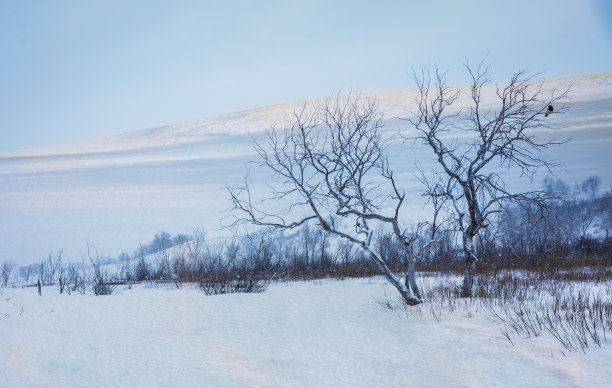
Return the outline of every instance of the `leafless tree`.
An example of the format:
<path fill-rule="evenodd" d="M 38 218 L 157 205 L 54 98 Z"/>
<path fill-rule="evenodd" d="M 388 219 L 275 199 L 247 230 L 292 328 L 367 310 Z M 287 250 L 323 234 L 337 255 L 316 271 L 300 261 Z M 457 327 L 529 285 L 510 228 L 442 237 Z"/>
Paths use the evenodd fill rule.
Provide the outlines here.
<path fill-rule="evenodd" d="M 605 240 L 608 240 L 610 237 L 610 231 L 612 228 L 612 189 L 602 195 L 600 199 L 601 211 L 601 218 L 599 221 L 598 225 L 605 234 Z"/>
<path fill-rule="evenodd" d="M 63 254 L 63 250 L 59 250 L 56 255 L 49 254 L 46 261 L 42 261 L 39 265 L 39 278 L 43 286 L 53 285 L 62 267 Z"/>
<path fill-rule="evenodd" d="M 167 233 L 162 233 L 156 236 L 155 242 L 158 250 L 154 255 L 157 262 L 158 274 L 165 281 L 172 280 L 178 290 L 180 287 L 177 280 L 177 276 L 173 269 L 173 263 L 176 259 L 171 257 L 171 236 Z"/>
<path fill-rule="evenodd" d="M 244 246 L 242 257 L 242 262 L 239 266 L 254 274 L 266 273 L 272 273 L 271 269 L 275 266 L 273 262 L 274 258 L 273 248 L 274 242 L 273 230 L 263 229 L 256 233 L 247 233 L 242 240 L 240 245 Z"/>
<path fill-rule="evenodd" d="M 410 242 L 401 230 L 398 216 L 406 195 L 399 190 L 384 151 L 384 141 L 381 134 L 382 120 L 376 100 L 357 97 L 336 97 L 314 106 L 304 106 L 300 111 L 296 111 L 290 125 L 281 130 L 268 130 L 266 144 L 254 143 L 260 158 L 260 165 L 273 172 L 272 191 L 267 200 L 273 203 L 273 208 L 266 210 L 267 201 L 257 202 L 246 179 L 244 185 L 228 188 L 235 209 L 233 226 L 245 222 L 262 226 L 271 226 L 282 229 L 292 229 L 309 223 L 358 246 L 374 261 L 384 276 L 399 292 L 407 304 L 415 305 L 421 302 L 421 296 L 415 280 L 414 263 L 411 259 L 405 283 L 395 276 L 373 245 L 374 228 L 387 226 L 406 247 Z"/>
<path fill-rule="evenodd" d="M 6 288 L 8 284 L 11 277 L 11 275 L 16 266 L 17 265 L 13 262 L 9 261 L 5 261 L 2 265 L 1 270 L 0 276 L 1 276 L 2 285 Z"/>
<path fill-rule="evenodd" d="M 503 202 L 529 203 L 544 209 L 547 205 L 547 197 L 543 191 L 515 192 L 505 185 L 508 169 L 515 168 L 521 176 L 532 178 L 535 172 L 541 169 L 550 169 L 554 164 L 545 158 L 545 152 L 550 146 L 561 143 L 550 140 L 538 141 L 532 131 L 537 128 L 551 128 L 551 117 L 545 118 L 545 113 L 552 104 L 555 114 L 562 113 L 567 109 L 562 104 L 569 91 L 547 90 L 542 82 L 536 82 L 523 71 L 513 74 L 508 84 L 491 89 L 494 98 L 482 98 L 488 91 L 485 86 L 491 83 L 488 68 L 481 63 L 476 69 L 465 65 L 471 79 L 471 87 L 466 91 L 448 88 L 445 75 L 436 68 L 434 71 L 426 70 L 414 75 L 418 90 L 416 99 L 417 109 L 415 117 L 408 119 L 417 130 L 417 137 L 432 151 L 437 163 L 440 180 L 427 191 L 430 196 L 444 199 L 452 210 L 461 239 L 466 265 L 461 293 L 463 297 L 470 296 L 477 257 L 474 237 L 489 225 Z"/>

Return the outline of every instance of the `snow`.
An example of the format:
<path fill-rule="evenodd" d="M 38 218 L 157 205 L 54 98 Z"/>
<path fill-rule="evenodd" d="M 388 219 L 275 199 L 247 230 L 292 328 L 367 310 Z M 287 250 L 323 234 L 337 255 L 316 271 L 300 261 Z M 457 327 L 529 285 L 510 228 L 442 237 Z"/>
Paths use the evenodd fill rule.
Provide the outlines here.
<path fill-rule="evenodd" d="M 232 234 L 221 228 L 231 206 L 225 186 L 242 183 L 248 171 L 255 187 L 264 187 L 270 174 L 250 164 L 257 156 L 251 146 L 251 137 L 261 141 L 265 129 L 283 124 L 305 102 L 295 102 L 249 110 L 191 122 L 132 132 L 82 143 L 0 153 L 0 233 L 3 237 L 3 248 L 0 252 L 0 261 L 11 260 L 21 265 L 39 261 L 51 252 L 63 249 L 66 258 L 79 261 L 82 257 L 88 241 L 107 255 L 117 255 L 123 251 L 130 253 L 141 243 L 145 243 L 162 230 L 173 234 L 190 232 L 195 228 L 205 228 L 210 238 Z M 551 122 L 564 127 L 556 132 L 544 131 L 538 135 L 560 139 L 573 138 L 572 142 L 550 149 L 551 157 L 565 165 L 554 173 L 571 184 L 595 174 L 601 176 L 604 188 L 612 183 L 612 136 L 612 74 L 548 80 L 545 87 L 563 89 L 573 84 L 568 114 L 550 116 Z M 412 175 L 416 161 L 426 169 L 433 163 L 427 149 L 397 141 L 388 148 L 395 175 L 411 200 L 406 202 L 405 213 L 417 217 L 426 217 L 418 183 Z M 407 124 L 395 117 L 406 117 L 413 107 L 414 91 L 364 94 L 378 98 L 386 119 L 386 134 L 391 135 Z M 540 174 L 531 182 L 510 177 L 509 185 L 515 189 L 538 188 L 544 175 Z M 487 87 L 484 94 L 491 95 L 495 87 Z M 419 221 L 410 217 L 406 223 Z"/>
<path fill-rule="evenodd" d="M 90 154 L 131 150 L 145 150 L 158 147 L 171 147 L 177 145 L 213 141 L 220 136 L 253 134 L 261 132 L 274 126 L 279 126 L 291 120 L 293 113 L 312 101 L 296 101 L 231 113 L 199 120 L 134 131 L 78 143 L 59 145 L 0 153 L 4 157 L 19 157 L 53 155 L 69 155 Z M 569 99 L 573 102 L 593 101 L 612 98 L 612 73 L 571 77 L 543 81 L 543 90 L 555 90 L 562 91 L 570 89 Z M 396 92 L 362 93 L 363 98 L 377 98 L 381 112 L 388 118 L 403 117 L 414 111 L 416 91 L 402 91 Z M 483 87 L 483 99 L 485 104 L 494 97 L 497 85 Z M 469 88 L 456 88 L 463 93 L 459 104 L 455 105 L 456 110 L 468 103 Z"/>
<path fill-rule="evenodd" d="M 500 334 L 500 325 L 476 307 L 467 305 L 437 321 L 429 314 L 427 304 L 422 306 L 422 316 L 382 308 L 375 302 L 394 292 L 383 278 L 340 280 L 272 284 L 265 293 L 206 296 L 199 290 L 187 287 L 181 289 L 140 287 L 118 289 L 112 296 L 58 294 L 57 288 L 44 288 L 39 298 L 35 288 L 2 289 L 0 306 L 0 387 L 118 386 L 313 387 L 437 386 L 442 387 L 468 386 L 473 387 L 513 386 L 566 387 L 572 386 L 597 387 L 612 386 L 612 354 L 609 346 L 589 348 L 586 354 L 566 351 L 549 336 L 514 340 L 514 347 Z"/>

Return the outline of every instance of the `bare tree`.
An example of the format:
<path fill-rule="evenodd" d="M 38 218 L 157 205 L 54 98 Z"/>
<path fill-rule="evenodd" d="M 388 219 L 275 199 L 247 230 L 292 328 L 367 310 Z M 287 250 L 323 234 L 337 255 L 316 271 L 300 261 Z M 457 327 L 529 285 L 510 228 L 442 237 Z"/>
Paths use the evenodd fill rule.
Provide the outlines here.
<path fill-rule="evenodd" d="M 62 267 L 62 260 L 63 250 L 59 250 L 56 255 L 49 254 L 46 261 L 42 261 L 39 265 L 39 278 L 43 286 L 51 285 L 55 284 L 56 278 Z"/>
<path fill-rule="evenodd" d="M 608 240 L 610 237 L 610 231 L 612 228 L 612 189 L 602 195 L 599 201 L 601 210 L 601 217 L 598 224 L 600 228 L 605 234 L 605 240 Z"/>
<path fill-rule="evenodd" d="M 272 268 L 275 266 L 273 262 L 274 258 L 273 248 L 274 242 L 273 230 L 267 229 L 263 229 L 256 233 L 247 233 L 242 240 L 240 245 L 244 246 L 244 254 L 242 254 L 243 261 L 240 266 L 241 267 L 248 270 L 249 273 L 260 275 L 264 273 L 271 273 L 273 272 Z"/>
<path fill-rule="evenodd" d="M 374 228 L 387 226 L 399 240 L 404 242 L 405 253 L 410 242 L 401 230 L 398 218 L 405 196 L 398 188 L 384 152 L 384 142 L 381 134 L 382 120 L 376 100 L 357 97 L 336 97 L 314 107 L 304 106 L 302 110 L 295 112 L 291 124 L 282 130 L 268 130 L 267 135 L 267 144 L 254 143 L 261 160 L 260 165 L 273 172 L 273 192 L 266 198 L 273 203 L 273 209 L 265 210 L 266 201 L 256 202 L 247 180 L 243 186 L 228 188 L 236 214 L 233 226 L 244 222 L 283 229 L 292 229 L 309 223 L 316 225 L 323 230 L 359 246 L 376 264 L 384 276 L 399 292 L 407 304 L 415 305 L 421 302 L 421 296 L 415 280 L 414 261 L 410 260 L 407 276 L 404 283 L 394 275 L 373 245 Z"/>
<path fill-rule="evenodd" d="M 475 236 L 489 225 L 503 202 L 528 203 L 544 209 L 547 205 L 547 197 L 543 191 L 534 191 L 518 193 L 511 191 L 505 183 L 509 168 L 516 168 L 521 176 L 532 178 L 535 172 L 541 169 L 550 169 L 554 164 L 545 158 L 544 153 L 550 146 L 561 143 L 550 140 L 539 142 L 532 131 L 536 128 L 551 128 L 550 119 L 544 115 L 553 104 L 555 114 L 564 112 L 566 108 L 558 105 L 567 97 L 567 91 L 546 90 L 542 82 L 535 82 L 523 70 L 513 74 L 508 85 L 495 87 L 493 100 L 484 97 L 485 85 L 490 84 L 489 69 L 481 64 L 475 69 L 465 65 L 471 79 L 471 86 L 465 96 L 461 90 L 449 89 L 444 75 L 436 68 L 434 72 L 427 70 L 413 76 L 418 86 L 416 117 L 408 119 L 417 130 L 417 137 L 432 151 L 437 162 L 440 180 L 427 191 L 430 196 L 441 198 L 450 204 L 461 239 L 466 265 L 461 293 L 463 297 L 470 297 L 476 263 L 478 258 L 474 241 Z M 459 136 L 449 136 L 450 130 L 456 130 Z"/>
<path fill-rule="evenodd" d="M 173 270 L 173 260 L 170 249 L 172 241 L 171 237 L 168 233 L 164 232 L 159 235 L 156 235 L 154 241 L 156 249 L 157 250 L 154 255 L 157 262 L 157 270 L 158 274 L 161 278 L 167 280 L 172 280 L 177 289 L 180 287 L 177 281 L 177 277 Z"/>
<path fill-rule="evenodd" d="M 152 272 L 151 267 L 146 258 L 147 254 L 145 249 L 142 244 L 139 244 L 139 248 L 135 256 L 137 257 L 137 262 L 135 266 L 135 277 L 137 281 L 149 280 Z"/>
<path fill-rule="evenodd" d="M 13 262 L 9 261 L 5 261 L 2 265 L 1 270 L 0 276 L 1 276 L 2 285 L 6 288 L 8 284 L 11 277 L 11 275 L 16 266 L 17 265 Z"/>
<path fill-rule="evenodd" d="M 575 230 L 578 234 L 578 239 L 584 240 L 588 238 L 589 232 L 597 223 L 601 216 L 602 211 L 597 201 L 601 185 L 601 179 L 597 176 L 591 176 L 575 187 L 570 214 L 571 222 L 574 226 Z"/>

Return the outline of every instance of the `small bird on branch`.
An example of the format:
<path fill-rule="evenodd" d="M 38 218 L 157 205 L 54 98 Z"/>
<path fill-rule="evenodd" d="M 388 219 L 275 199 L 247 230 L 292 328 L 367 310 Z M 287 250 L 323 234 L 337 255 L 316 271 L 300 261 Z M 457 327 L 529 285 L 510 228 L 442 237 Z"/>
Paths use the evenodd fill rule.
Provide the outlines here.
<path fill-rule="evenodd" d="M 545 114 L 545 118 L 546 117 L 550 114 L 553 113 L 553 109 L 554 110 L 552 105 L 549 105 Z"/>

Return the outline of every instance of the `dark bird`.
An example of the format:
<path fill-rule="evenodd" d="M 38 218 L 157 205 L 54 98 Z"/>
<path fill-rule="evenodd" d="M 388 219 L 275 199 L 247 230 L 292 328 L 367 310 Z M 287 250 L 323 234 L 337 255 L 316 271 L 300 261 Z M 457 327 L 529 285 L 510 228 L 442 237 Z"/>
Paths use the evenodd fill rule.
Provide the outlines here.
<path fill-rule="evenodd" d="M 551 105 L 549 105 L 545 114 L 545 118 L 546 117 L 553 112 L 553 106 Z"/>

